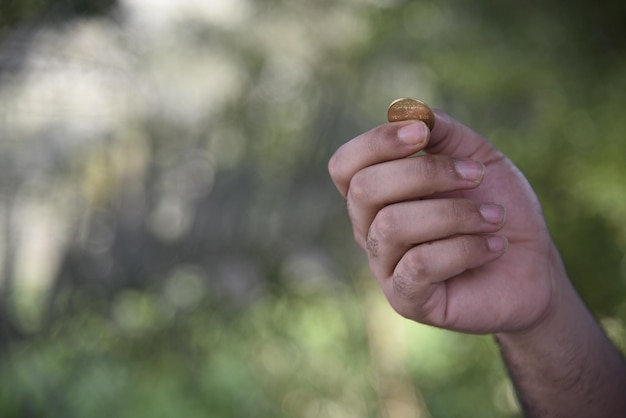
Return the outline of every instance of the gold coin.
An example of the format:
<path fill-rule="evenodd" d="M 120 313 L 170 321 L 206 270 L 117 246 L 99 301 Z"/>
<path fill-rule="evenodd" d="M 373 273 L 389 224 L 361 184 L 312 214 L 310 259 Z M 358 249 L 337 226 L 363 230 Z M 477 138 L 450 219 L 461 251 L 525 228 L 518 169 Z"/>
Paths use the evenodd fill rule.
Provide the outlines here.
<path fill-rule="evenodd" d="M 419 100 L 410 98 L 400 98 L 393 101 L 390 105 L 387 112 L 387 117 L 389 122 L 394 122 L 408 120 L 421 120 L 432 130 L 435 124 L 435 116 L 431 109 L 423 102 Z"/>

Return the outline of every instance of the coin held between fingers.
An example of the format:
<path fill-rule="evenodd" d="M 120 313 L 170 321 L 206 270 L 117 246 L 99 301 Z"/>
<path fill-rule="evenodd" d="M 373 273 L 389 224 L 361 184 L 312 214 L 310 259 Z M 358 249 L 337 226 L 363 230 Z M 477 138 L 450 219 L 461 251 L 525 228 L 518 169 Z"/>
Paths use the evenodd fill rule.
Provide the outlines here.
<path fill-rule="evenodd" d="M 387 117 L 389 122 L 394 122 L 408 120 L 419 120 L 425 123 L 432 132 L 435 124 L 435 116 L 430 107 L 423 102 L 419 100 L 411 98 L 400 98 L 393 101 L 390 105 L 387 112 Z"/>

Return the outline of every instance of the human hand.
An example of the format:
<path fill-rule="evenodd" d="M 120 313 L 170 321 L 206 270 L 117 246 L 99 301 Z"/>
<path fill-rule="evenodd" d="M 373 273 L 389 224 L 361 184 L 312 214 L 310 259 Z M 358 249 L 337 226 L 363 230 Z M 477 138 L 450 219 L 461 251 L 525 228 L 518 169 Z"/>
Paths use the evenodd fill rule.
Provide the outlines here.
<path fill-rule="evenodd" d="M 438 110 L 435 126 L 431 134 L 422 122 L 408 121 L 385 124 L 359 136 L 340 147 L 329 162 L 329 170 L 334 183 L 346 200 L 356 242 L 366 251 L 370 266 L 392 307 L 403 316 L 424 323 L 448 329 L 471 333 L 513 333 L 531 328 L 550 314 L 564 277 L 559 256 L 550 239 L 537 198 L 523 175 L 501 152 L 479 135 Z M 426 155 L 411 156 L 422 149 Z"/>

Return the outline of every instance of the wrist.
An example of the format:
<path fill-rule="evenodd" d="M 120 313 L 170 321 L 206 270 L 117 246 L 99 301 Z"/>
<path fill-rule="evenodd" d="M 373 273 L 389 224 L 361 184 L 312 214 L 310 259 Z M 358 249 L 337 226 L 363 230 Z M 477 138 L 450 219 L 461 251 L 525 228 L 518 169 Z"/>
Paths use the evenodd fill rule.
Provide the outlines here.
<path fill-rule="evenodd" d="M 591 416 L 614 417 L 626 416 L 626 399 L 623 395 L 623 389 L 626 385 L 626 365 L 622 356 L 605 334 L 566 276 L 563 268 L 559 267 L 553 281 L 554 287 L 551 302 L 539 320 L 535 321 L 528 327 L 510 332 L 505 332 L 494 334 L 525 415 L 529 417 L 587 417 Z"/>

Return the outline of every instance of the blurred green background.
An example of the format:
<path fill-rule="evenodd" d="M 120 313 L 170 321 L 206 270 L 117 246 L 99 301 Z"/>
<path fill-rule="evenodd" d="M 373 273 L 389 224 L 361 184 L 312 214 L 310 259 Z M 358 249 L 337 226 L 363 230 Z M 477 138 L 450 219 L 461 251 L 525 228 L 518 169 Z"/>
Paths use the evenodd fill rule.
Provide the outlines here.
<path fill-rule="evenodd" d="M 577 288 L 621 350 L 626 347 L 626 117 L 626 2 L 547 1 L 536 3 L 487 0 L 85 0 L 2 0 L 0 7 L 0 415 L 4 417 L 491 417 L 519 417 L 514 397 L 492 338 L 460 335 L 415 324 L 398 317 L 383 298 L 352 238 L 343 202 L 326 173 L 327 158 L 345 141 L 385 121 L 386 107 L 395 97 L 414 96 L 445 110 L 493 141 L 524 171 L 540 196 L 550 227 Z"/>

